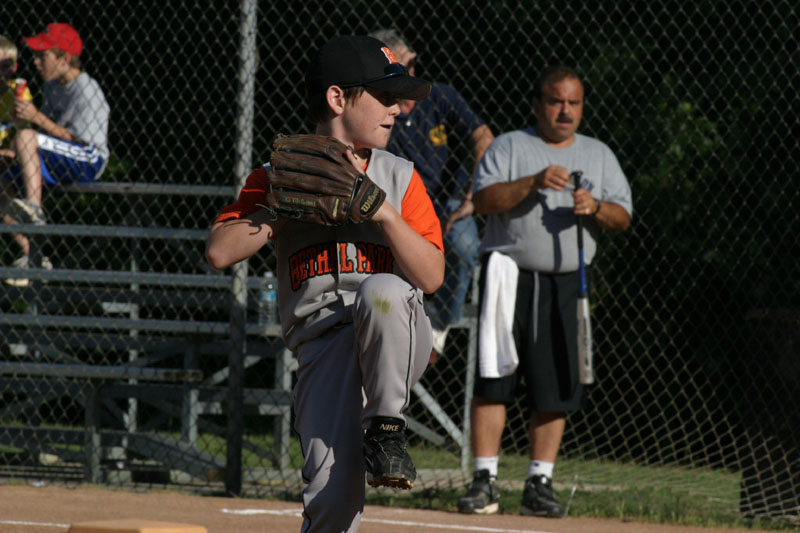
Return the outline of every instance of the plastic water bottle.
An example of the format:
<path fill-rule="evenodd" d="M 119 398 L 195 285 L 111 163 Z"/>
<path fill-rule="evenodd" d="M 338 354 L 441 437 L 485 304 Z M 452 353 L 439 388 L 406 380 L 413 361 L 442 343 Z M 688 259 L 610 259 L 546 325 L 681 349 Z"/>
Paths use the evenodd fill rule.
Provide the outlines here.
<path fill-rule="evenodd" d="M 262 286 L 257 295 L 258 305 L 258 320 L 260 325 L 274 324 L 278 322 L 277 283 L 274 274 L 270 271 L 266 271 L 263 276 Z"/>

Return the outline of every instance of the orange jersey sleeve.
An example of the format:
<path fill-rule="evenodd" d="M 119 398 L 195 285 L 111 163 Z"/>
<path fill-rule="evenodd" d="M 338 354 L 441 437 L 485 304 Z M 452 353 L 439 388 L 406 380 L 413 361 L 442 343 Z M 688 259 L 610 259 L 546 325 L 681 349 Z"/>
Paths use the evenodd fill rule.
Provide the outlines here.
<path fill-rule="evenodd" d="M 264 167 L 259 167 L 251 172 L 237 200 L 223 209 L 218 216 L 214 223 L 222 222 L 233 219 L 239 219 L 247 216 L 262 208 L 256 204 L 264 203 L 266 195 L 266 172 Z"/>
<path fill-rule="evenodd" d="M 407 190 L 402 202 L 401 209 L 401 216 L 409 226 L 436 246 L 440 251 L 444 252 L 441 224 L 436 214 L 431 200 L 424 184 L 415 168 Z"/>
<path fill-rule="evenodd" d="M 441 229 L 441 225 L 419 174 L 414 170 L 401 206 L 402 217 L 411 228 L 435 245 L 439 249 L 444 252 Z M 222 210 L 216 219 L 215 223 L 246 217 L 262 208 L 258 204 L 264 202 L 266 194 L 266 171 L 262 166 L 251 172 L 237 200 Z"/>

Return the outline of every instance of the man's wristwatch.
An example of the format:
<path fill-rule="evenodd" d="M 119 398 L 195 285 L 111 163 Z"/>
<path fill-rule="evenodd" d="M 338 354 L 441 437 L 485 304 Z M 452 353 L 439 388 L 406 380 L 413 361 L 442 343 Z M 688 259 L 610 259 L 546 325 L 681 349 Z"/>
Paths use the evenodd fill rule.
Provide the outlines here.
<path fill-rule="evenodd" d="M 595 198 L 596 207 L 594 211 L 591 214 L 591 216 L 596 216 L 598 212 L 599 212 L 601 207 L 601 201 Z"/>

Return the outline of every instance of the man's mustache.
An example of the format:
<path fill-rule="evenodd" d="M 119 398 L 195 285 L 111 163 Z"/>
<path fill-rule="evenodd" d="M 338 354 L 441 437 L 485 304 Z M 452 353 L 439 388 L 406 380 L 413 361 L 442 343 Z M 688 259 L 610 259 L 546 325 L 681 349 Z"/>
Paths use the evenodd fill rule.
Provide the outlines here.
<path fill-rule="evenodd" d="M 573 123 L 573 119 L 571 117 L 564 115 L 560 115 L 557 120 L 557 122 L 562 123 L 566 123 L 570 124 Z"/>

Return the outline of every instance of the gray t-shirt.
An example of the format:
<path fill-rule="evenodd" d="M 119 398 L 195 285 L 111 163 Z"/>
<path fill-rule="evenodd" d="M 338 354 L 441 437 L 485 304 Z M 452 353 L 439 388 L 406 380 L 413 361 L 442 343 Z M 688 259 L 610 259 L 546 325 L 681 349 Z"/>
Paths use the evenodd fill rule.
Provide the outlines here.
<path fill-rule="evenodd" d="M 98 83 L 83 71 L 77 78 L 65 85 L 57 81 L 52 81 L 45 84 L 43 90 L 43 103 L 41 111 L 55 122 L 68 130 L 72 136 L 84 143 L 95 145 L 106 163 L 110 153 L 107 137 L 110 113 L 110 109 L 103 92 Z"/>
<path fill-rule="evenodd" d="M 593 138 L 577 134 L 574 143 L 566 148 L 554 148 L 548 145 L 531 128 L 507 133 L 496 138 L 480 162 L 474 185 L 475 192 L 494 184 L 510 182 L 535 174 L 551 165 L 563 166 L 570 172 L 583 170 L 582 184 L 595 198 L 621 205 L 628 213 L 632 214 L 631 190 L 616 158 L 607 145 Z M 573 199 L 570 193 L 573 189 L 571 185 L 562 191 L 541 188 L 507 212 L 488 215 L 481 247 L 482 252 L 500 251 L 513 258 L 521 268 L 550 273 L 572 272 L 578 270 L 577 230 Z M 584 237 L 584 257 L 587 264 L 591 263 L 596 250 L 596 237 L 600 228 L 590 217 L 586 217 Z"/>

